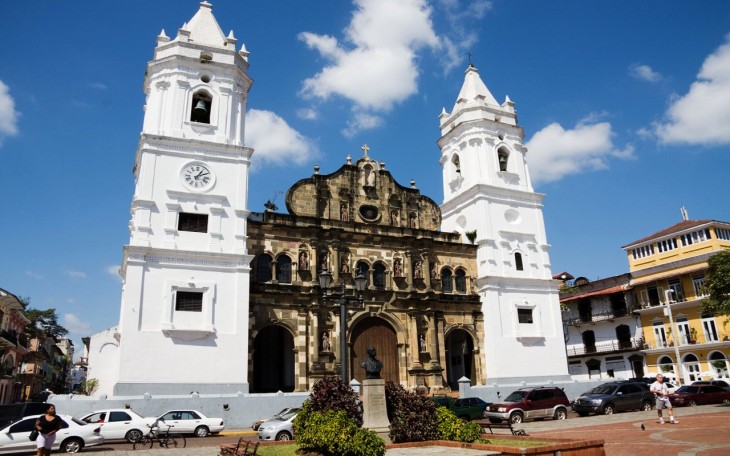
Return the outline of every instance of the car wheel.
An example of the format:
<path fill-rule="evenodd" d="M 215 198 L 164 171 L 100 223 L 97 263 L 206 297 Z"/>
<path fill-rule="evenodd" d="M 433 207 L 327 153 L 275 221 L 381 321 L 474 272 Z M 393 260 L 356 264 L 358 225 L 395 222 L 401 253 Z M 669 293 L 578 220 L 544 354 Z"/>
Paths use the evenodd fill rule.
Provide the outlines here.
<path fill-rule="evenodd" d="M 489 418 L 490 423 L 492 423 L 497 424 L 502 422 L 502 419 L 496 418 Z"/>
<path fill-rule="evenodd" d="M 82 440 L 75 438 L 70 438 L 63 442 L 60 447 L 60 451 L 63 453 L 76 453 L 80 452 L 83 448 L 84 444 Z"/>
<path fill-rule="evenodd" d="M 209 429 L 205 426 L 200 426 L 195 429 L 194 433 L 196 437 L 206 437 L 209 433 Z"/>
<path fill-rule="evenodd" d="M 586 412 L 577 412 L 578 415 L 582 417 L 588 416 L 588 413 Z"/>
<path fill-rule="evenodd" d="M 125 440 L 129 443 L 134 443 L 139 440 L 142 436 L 143 435 L 141 431 L 137 429 L 133 429 L 129 431 L 128 431 L 126 435 L 125 436 Z"/>
<path fill-rule="evenodd" d="M 612 404 L 609 404 L 605 405 L 603 412 L 604 415 L 612 415 L 614 412 L 614 407 Z"/>
<path fill-rule="evenodd" d="M 567 412 L 565 409 L 561 408 L 560 408 L 555 411 L 554 418 L 556 420 L 563 420 L 567 419 Z"/>
<path fill-rule="evenodd" d="M 276 440 L 279 441 L 288 441 L 292 439 L 292 437 L 290 433 L 286 431 L 280 431 L 276 436 Z"/>
<path fill-rule="evenodd" d="M 723 399 L 723 404 L 727 405 L 730 404 L 730 398 L 727 398 Z"/>
<path fill-rule="evenodd" d="M 646 401 L 642 403 L 641 408 L 642 411 L 650 411 L 652 408 L 652 406 L 650 402 Z"/>
<path fill-rule="evenodd" d="M 694 400 L 690 400 L 688 405 L 691 406 L 696 406 L 698 405 L 696 401 Z"/>
<path fill-rule="evenodd" d="M 523 421 L 523 417 L 522 413 L 518 412 L 515 412 L 511 414 L 509 419 L 510 423 L 515 424 L 522 423 Z"/>

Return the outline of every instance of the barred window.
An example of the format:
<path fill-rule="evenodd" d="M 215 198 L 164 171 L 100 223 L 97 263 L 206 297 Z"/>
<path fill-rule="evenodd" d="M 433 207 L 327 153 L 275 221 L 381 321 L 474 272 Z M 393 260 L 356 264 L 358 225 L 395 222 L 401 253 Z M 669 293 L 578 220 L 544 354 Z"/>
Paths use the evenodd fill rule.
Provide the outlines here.
<path fill-rule="evenodd" d="M 381 263 L 376 263 L 373 268 L 373 276 L 374 286 L 381 289 L 385 287 L 385 275 L 386 267 Z"/>
<path fill-rule="evenodd" d="M 208 214 L 202 214 L 188 213 L 180 212 L 178 219 L 178 230 L 181 231 L 207 233 L 208 223 Z"/>
<path fill-rule="evenodd" d="M 276 275 L 278 283 L 291 283 L 292 271 L 292 260 L 286 255 L 282 255 L 277 259 L 276 268 Z"/>
<path fill-rule="evenodd" d="M 272 257 L 267 254 L 260 254 L 257 260 L 256 267 L 256 278 L 257 282 L 270 282 L 272 279 L 272 269 L 271 265 L 272 261 Z"/>
<path fill-rule="evenodd" d="M 459 293 L 466 293 L 466 272 L 462 269 L 458 269 L 460 270 L 457 270 L 455 275 L 456 291 Z"/>
<path fill-rule="evenodd" d="M 175 308 L 176 311 L 198 312 L 202 312 L 203 300 L 203 292 L 176 291 Z"/>
<path fill-rule="evenodd" d="M 444 269 L 441 274 L 442 292 L 449 293 L 453 292 L 452 278 L 452 274 L 450 270 Z"/>
<path fill-rule="evenodd" d="M 533 309 L 525 308 L 519 308 L 518 311 L 518 322 L 524 324 L 533 324 Z"/>

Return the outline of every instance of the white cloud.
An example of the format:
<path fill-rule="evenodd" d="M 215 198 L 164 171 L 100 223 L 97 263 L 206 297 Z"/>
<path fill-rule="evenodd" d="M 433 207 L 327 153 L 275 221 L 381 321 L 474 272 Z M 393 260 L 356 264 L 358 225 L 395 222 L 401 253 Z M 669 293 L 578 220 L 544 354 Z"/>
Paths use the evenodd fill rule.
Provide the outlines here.
<path fill-rule="evenodd" d="M 43 276 L 33 271 L 27 270 L 25 271 L 25 275 L 29 277 L 34 279 L 39 280 L 43 279 Z"/>
<path fill-rule="evenodd" d="M 253 148 L 257 160 L 280 165 L 294 163 L 301 165 L 310 159 L 318 156 L 318 152 L 312 141 L 305 137 L 288 125 L 286 121 L 274 113 L 269 111 L 250 109 L 246 116 L 246 137 L 247 145 Z"/>
<path fill-rule="evenodd" d="M 3 139 L 8 136 L 13 136 L 18 133 L 17 122 L 19 114 L 15 109 L 15 101 L 9 93 L 9 88 L 0 79 L 0 148 L 2 145 Z"/>
<path fill-rule="evenodd" d="M 713 145 L 730 144 L 730 83 L 730 34 L 725 38 L 729 41 L 722 45 L 705 60 L 695 82 L 691 86 L 688 93 L 673 100 L 665 114 L 666 120 L 654 126 L 655 133 L 661 143 L 670 144 L 686 144 Z"/>
<path fill-rule="evenodd" d="M 89 323 L 81 321 L 78 317 L 73 314 L 63 314 L 63 321 L 62 325 L 72 334 L 76 334 L 81 336 L 85 336 L 90 334 L 91 330 L 91 326 Z"/>
<path fill-rule="evenodd" d="M 105 84 L 98 82 L 94 82 L 90 84 L 90 86 L 91 88 L 99 90 L 107 90 L 108 88 Z"/>
<path fill-rule="evenodd" d="M 644 65 L 634 64 L 629 67 L 629 74 L 633 77 L 642 80 L 650 82 L 658 82 L 663 79 L 662 75 L 654 71 L 649 65 Z"/>
<path fill-rule="evenodd" d="M 297 111 L 297 117 L 304 120 L 317 120 L 319 116 L 319 115 L 318 111 L 312 108 L 302 108 Z"/>
<path fill-rule="evenodd" d="M 470 21 L 480 21 L 493 8 L 493 2 L 489 0 L 467 0 L 464 5 L 460 0 L 440 0 L 437 5 L 444 13 L 450 27 L 450 37 L 441 36 L 441 50 L 443 58 L 444 75 L 464 62 L 466 54 L 478 42 L 478 30 L 464 25 Z M 472 63 L 479 67 L 479 59 L 475 59 Z"/>
<path fill-rule="evenodd" d="M 63 271 L 67 276 L 73 279 L 86 279 L 87 277 L 86 273 L 79 271 L 78 271 L 71 269 L 67 269 Z"/>
<path fill-rule="evenodd" d="M 108 274 L 121 281 L 120 268 L 122 267 L 119 265 L 111 265 L 106 268 L 107 275 Z"/>
<path fill-rule="evenodd" d="M 593 123 L 588 123 L 584 120 L 580 122 L 573 129 L 565 130 L 559 123 L 552 123 L 536 133 L 526 144 L 529 150 L 530 171 L 533 183 L 540 183 L 556 181 L 569 175 L 581 173 L 586 171 L 608 169 L 610 158 L 628 159 L 633 157 L 633 147 L 629 144 L 623 149 L 618 149 L 613 143 L 612 138 L 613 134 L 611 124 L 607 122 Z"/>
<path fill-rule="evenodd" d="M 417 81 L 419 73 L 416 63 L 416 51 L 424 47 L 439 48 L 439 41 L 433 29 L 431 19 L 431 9 L 425 0 L 355 0 L 356 9 L 346 30 L 344 42 L 340 42 L 334 37 L 305 32 L 298 36 L 307 46 L 317 51 L 330 62 L 320 72 L 304 81 L 300 94 L 306 98 L 326 100 L 333 96 L 340 96 L 354 103 L 357 109 L 356 116 L 364 110 L 376 111 L 387 111 L 395 104 L 404 100 L 417 92 Z M 351 127 L 362 123 L 354 118 Z M 348 132 L 355 133 L 349 126 Z"/>
<path fill-rule="evenodd" d="M 349 138 L 351 138 L 357 133 L 361 131 L 368 130 L 376 128 L 382 124 L 382 119 L 375 115 L 370 114 L 366 112 L 355 110 L 354 114 L 347 123 L 347 127 L 342 130 L 343 135 Z"/>

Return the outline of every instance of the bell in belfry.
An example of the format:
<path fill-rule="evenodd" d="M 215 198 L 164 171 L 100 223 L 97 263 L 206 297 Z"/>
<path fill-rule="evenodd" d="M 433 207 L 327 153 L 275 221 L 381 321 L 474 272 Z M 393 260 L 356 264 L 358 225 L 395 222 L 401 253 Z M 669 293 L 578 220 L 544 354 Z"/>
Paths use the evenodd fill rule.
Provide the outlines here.
<path fill-rule="evenodd" d="M 197 103 L 193 110 L 195 115 L 199 116 L 203 116 L 207 115 L 207 110 L 206 105 L 204 100 L 200 99 Z"/>

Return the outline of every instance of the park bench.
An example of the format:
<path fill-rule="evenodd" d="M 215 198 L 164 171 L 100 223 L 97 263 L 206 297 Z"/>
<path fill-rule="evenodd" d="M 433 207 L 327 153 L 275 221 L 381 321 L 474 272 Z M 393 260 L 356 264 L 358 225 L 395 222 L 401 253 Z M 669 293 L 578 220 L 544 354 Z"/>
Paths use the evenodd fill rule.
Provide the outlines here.
<path fill-rule="evenodd" d="M 494 434 L 494 429 L 505 429 L 509 430 L 512 435 L 521 436 L 528 436 L 527 432 L 523 429 L 519 429 L 514 427 L 512 423 L 508 421 L 505 422 L 495 423 L 490 422 L 488 419 L 484 419 L 480 420 L 474 420 L 473 422 L 479 425 L 485 434 L 488 429 L 490 434 Z"/>

